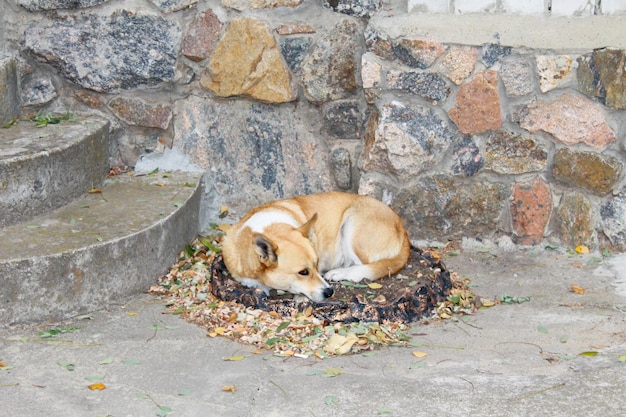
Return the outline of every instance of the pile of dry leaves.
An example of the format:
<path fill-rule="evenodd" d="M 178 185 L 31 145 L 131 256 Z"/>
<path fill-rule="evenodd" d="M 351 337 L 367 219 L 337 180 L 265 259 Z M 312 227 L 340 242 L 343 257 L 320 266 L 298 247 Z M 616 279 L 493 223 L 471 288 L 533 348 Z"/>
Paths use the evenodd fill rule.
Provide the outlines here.
<path fill-rule="evenodd" d="M 213 295 L 211 289 L 211 266 L 220 251 L 220 235 L 212 237 L 200 237 L 184 249 L 178 260 L 149 292 L 165 299 L 170 313 L 179 314 L 187 320 L 207 329 L 210 337 L 222 336 L 263 349 L 269 349 L 279 355 L 304 357 L 315 356 L 320 358 L 372 350 L 385 345 L 406 345 L 409 339 L 410 324 L 390 322 L 329 322 L 314 316 L 311 305 L 300 311 L 293 310 L 289 316 L 283 316 L 277 312 L 252 308 L 233 301 L 223 301 Z M 456 314 L 472 314 L 477 307 L 476 298 L 468 289 L 466 283 L 456 273 L 451 273 L 452 288 L 446 300 L 439 303 L 431 317 L 449 318 Z"/>

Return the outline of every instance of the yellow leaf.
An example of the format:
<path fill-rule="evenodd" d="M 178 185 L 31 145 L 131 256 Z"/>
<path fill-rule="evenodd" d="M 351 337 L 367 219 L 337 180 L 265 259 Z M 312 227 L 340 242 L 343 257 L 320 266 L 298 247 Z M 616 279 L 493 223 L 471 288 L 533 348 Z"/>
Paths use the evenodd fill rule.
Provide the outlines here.
<path fill-rule="evenodd" d="M 88 386 L 89 389 L 93 391 L 94 390 L 102 390 L 106 389 L 106 387 L 103 383 L 99 382 L 97 383 L 95 383 Z"/>
<path fill-rule="evenodd" d="M 233 356 L 226 358 L 223 359 L 226 361 L 240 361 L 244 359 L 245 357 L 242 355 L 235 355 L 237 356 Z"/>
<path fill-rule="evenodd" d="M 481 297 L 481 305 L 484 307 L 491 307 L 496 305 L 497 304 L 493 301 L 488 300 L 486 299 L 482 299 Z"/>
<path fill-rule="evenodd" d="M 575 251 L 580 254 L 588 254 L 589 252 L 589 248 L 586 246 L 582 245 L 575 247 Z"/>
<path fill-rule="evenodd" d="M 160 183 L 156 183 L 155 185 L 161 187 L 167 186 L 166 185 L 166 184 L 162 182 L 158 182 Z"/>
<path fill-rule="evenodd" d="M 368 287 L 372 289 L 379 289 L 383 287 L 381 284 L 374 282 L 368 284 Z"/>
<path fill-rule="evenodd" d="M 573 292 L 576 294 L 581 294 L 581 295 L 585 293 L 585 289 L 582 287 L 579 286 L 575 284 L 571 287 L 572 292 Z"/>
<path fill-rule="evenodd" d="M 414 357 L 422 358 L 427 356 L 429 355 L 425 352 L 417 351 L 413 351 L 412 353 Z"/>
<path fill-rule="evenodd" d="M 354 344 L 358 341 L 358 337 L 353 333 L 349 333 L 345 336 L 339 334 L 335 334 L 331 336 L 328 340 L 326 344 L 323 348 L 328 353 L 340 355 L 348 353 Z"/>
<path fill-rule="evenodd" d="M 0 369 L 2 367 L 6 367 L 6 364 L 5 363 L 0 361 Z"/>
<path fill-rule="evenodd" d="M 223 392 L 232 392 L 232 393 L 236 392 L 236 386 L 232 385 L 227 385 L 229 386 L 223 386 L 222 389 Z"/>
<path fill-rule="evenodd" d="M 226 333 L 226 329 L 222 327 L 218 327 L 214 329 L 213 332 L 218 335 L 224 335 Z"/>
<path fill-rule="evenodd" d="M 95 194 L 102 193 L 102 190 L 100 189 L 91 189 L 87 192 L 90 194 Z"/>
<path fill-rule="evenodd" d="M 132 312 L 128 312 L 127 315 L 132 317 L 133 316 L 138 316 L 139 313 L 134 311 L 130 311 Z"/>

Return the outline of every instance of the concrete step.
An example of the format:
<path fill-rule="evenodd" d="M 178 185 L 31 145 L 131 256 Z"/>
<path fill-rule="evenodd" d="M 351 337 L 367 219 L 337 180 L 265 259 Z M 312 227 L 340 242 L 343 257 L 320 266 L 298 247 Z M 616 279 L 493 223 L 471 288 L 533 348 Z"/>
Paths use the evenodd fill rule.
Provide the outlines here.
<path fill-rule="evenodd" d="M 60 320 L 99 309 L 113 303 L 123 302 L 127 297 L 147 290 L 158 275 L 163 274 L 174 261 L 178 252 L 197 235 L 201 174 L 177 173 L 113 177 L 101 182 L 98 193 L 85 193 L 78 199 L 48 214 L 0 229 L 0 326 L 7 325 Z"/>
<path fill-rule="evenodd" d="M 108 158 L 110 142 L 108 120 L 92 116 L 78 116 L 75 121 L 64 121 L 59 124 L 51 124 L 40 128 L 32 121 L 21 121 L 7 128 L 0 128 L 0 227 L 6 226 L 30 219 L 47 211 L 58 208 L 77 198 L 102 181 L 108 171 Z"/>

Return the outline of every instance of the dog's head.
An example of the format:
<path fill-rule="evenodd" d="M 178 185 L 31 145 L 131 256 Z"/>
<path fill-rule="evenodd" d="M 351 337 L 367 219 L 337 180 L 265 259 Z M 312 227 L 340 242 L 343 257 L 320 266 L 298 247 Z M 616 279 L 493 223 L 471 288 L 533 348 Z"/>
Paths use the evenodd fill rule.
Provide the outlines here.
<path fill-rule="evenodd" d="M 253 246 L 260 265 L 256 278 L 259 282 L 267 287 L 285 291 L 304 296 L 318 303 L 333 295 L 333 289 L 321 276 L 318 271 L 318 257 L 309 238 L 310 231 L 317 217 L 315 214 L 310 220 L 298 228 L 293 227 L 286 224 L 277 224 L 267 227 L 263 233 L 253 233 Z"/>

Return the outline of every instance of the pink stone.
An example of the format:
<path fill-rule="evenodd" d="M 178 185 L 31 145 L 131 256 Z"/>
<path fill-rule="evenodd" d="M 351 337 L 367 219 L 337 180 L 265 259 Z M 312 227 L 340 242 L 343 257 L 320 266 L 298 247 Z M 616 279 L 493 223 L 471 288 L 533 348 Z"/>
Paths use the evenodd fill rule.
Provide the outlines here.
<path fill-rule="evenodd" d="M 609 126 L 602 112 L 588 100 L 571 94 L 565 94 L 553 101 L 547 101 L 539 100 L 528 105 L 519 125 L 532 133 L 543 131 L 549 133 L 558 141 L 566 145 L 574 145 L 581 142 L 599 149 L 604 149 L 607 145 L 616 140 L 616 135 Z"/>
<path fill-rule="evenodd" d="M 514 234 L 519 237 L 519 243 L 523 245 L 532 245 L 540 243 L 550 217 L 552 209 L 552 196 L 548 185 L 540 177 L 536 177 L 528 183 L 518 183 L 514 185 L 512 199 L 510 207 L 511 220 Z"/>
<path fill-rule="evenodd" d="M 200 61 L 209 57 L 214 51 L 221 32 L 221 23 L 215 14 L 210 10 L 206 10 L 198 15 L 191 23 L 184 39 L 181 51 L 186 57 L 194 61 Z"/>
<path fill-rule="evenodd" d="M 470 135 L 499 129 L 503 122 L 500 106 L 500 101 L 498 89 L 498 76 L 496 72 L 491 70 L 488 70 L 477 73 L 473 80 L 467 83 L 462 85 L 457 93 L 455 106 L 449 112 L 449 116 L 463 133 Z"/>

